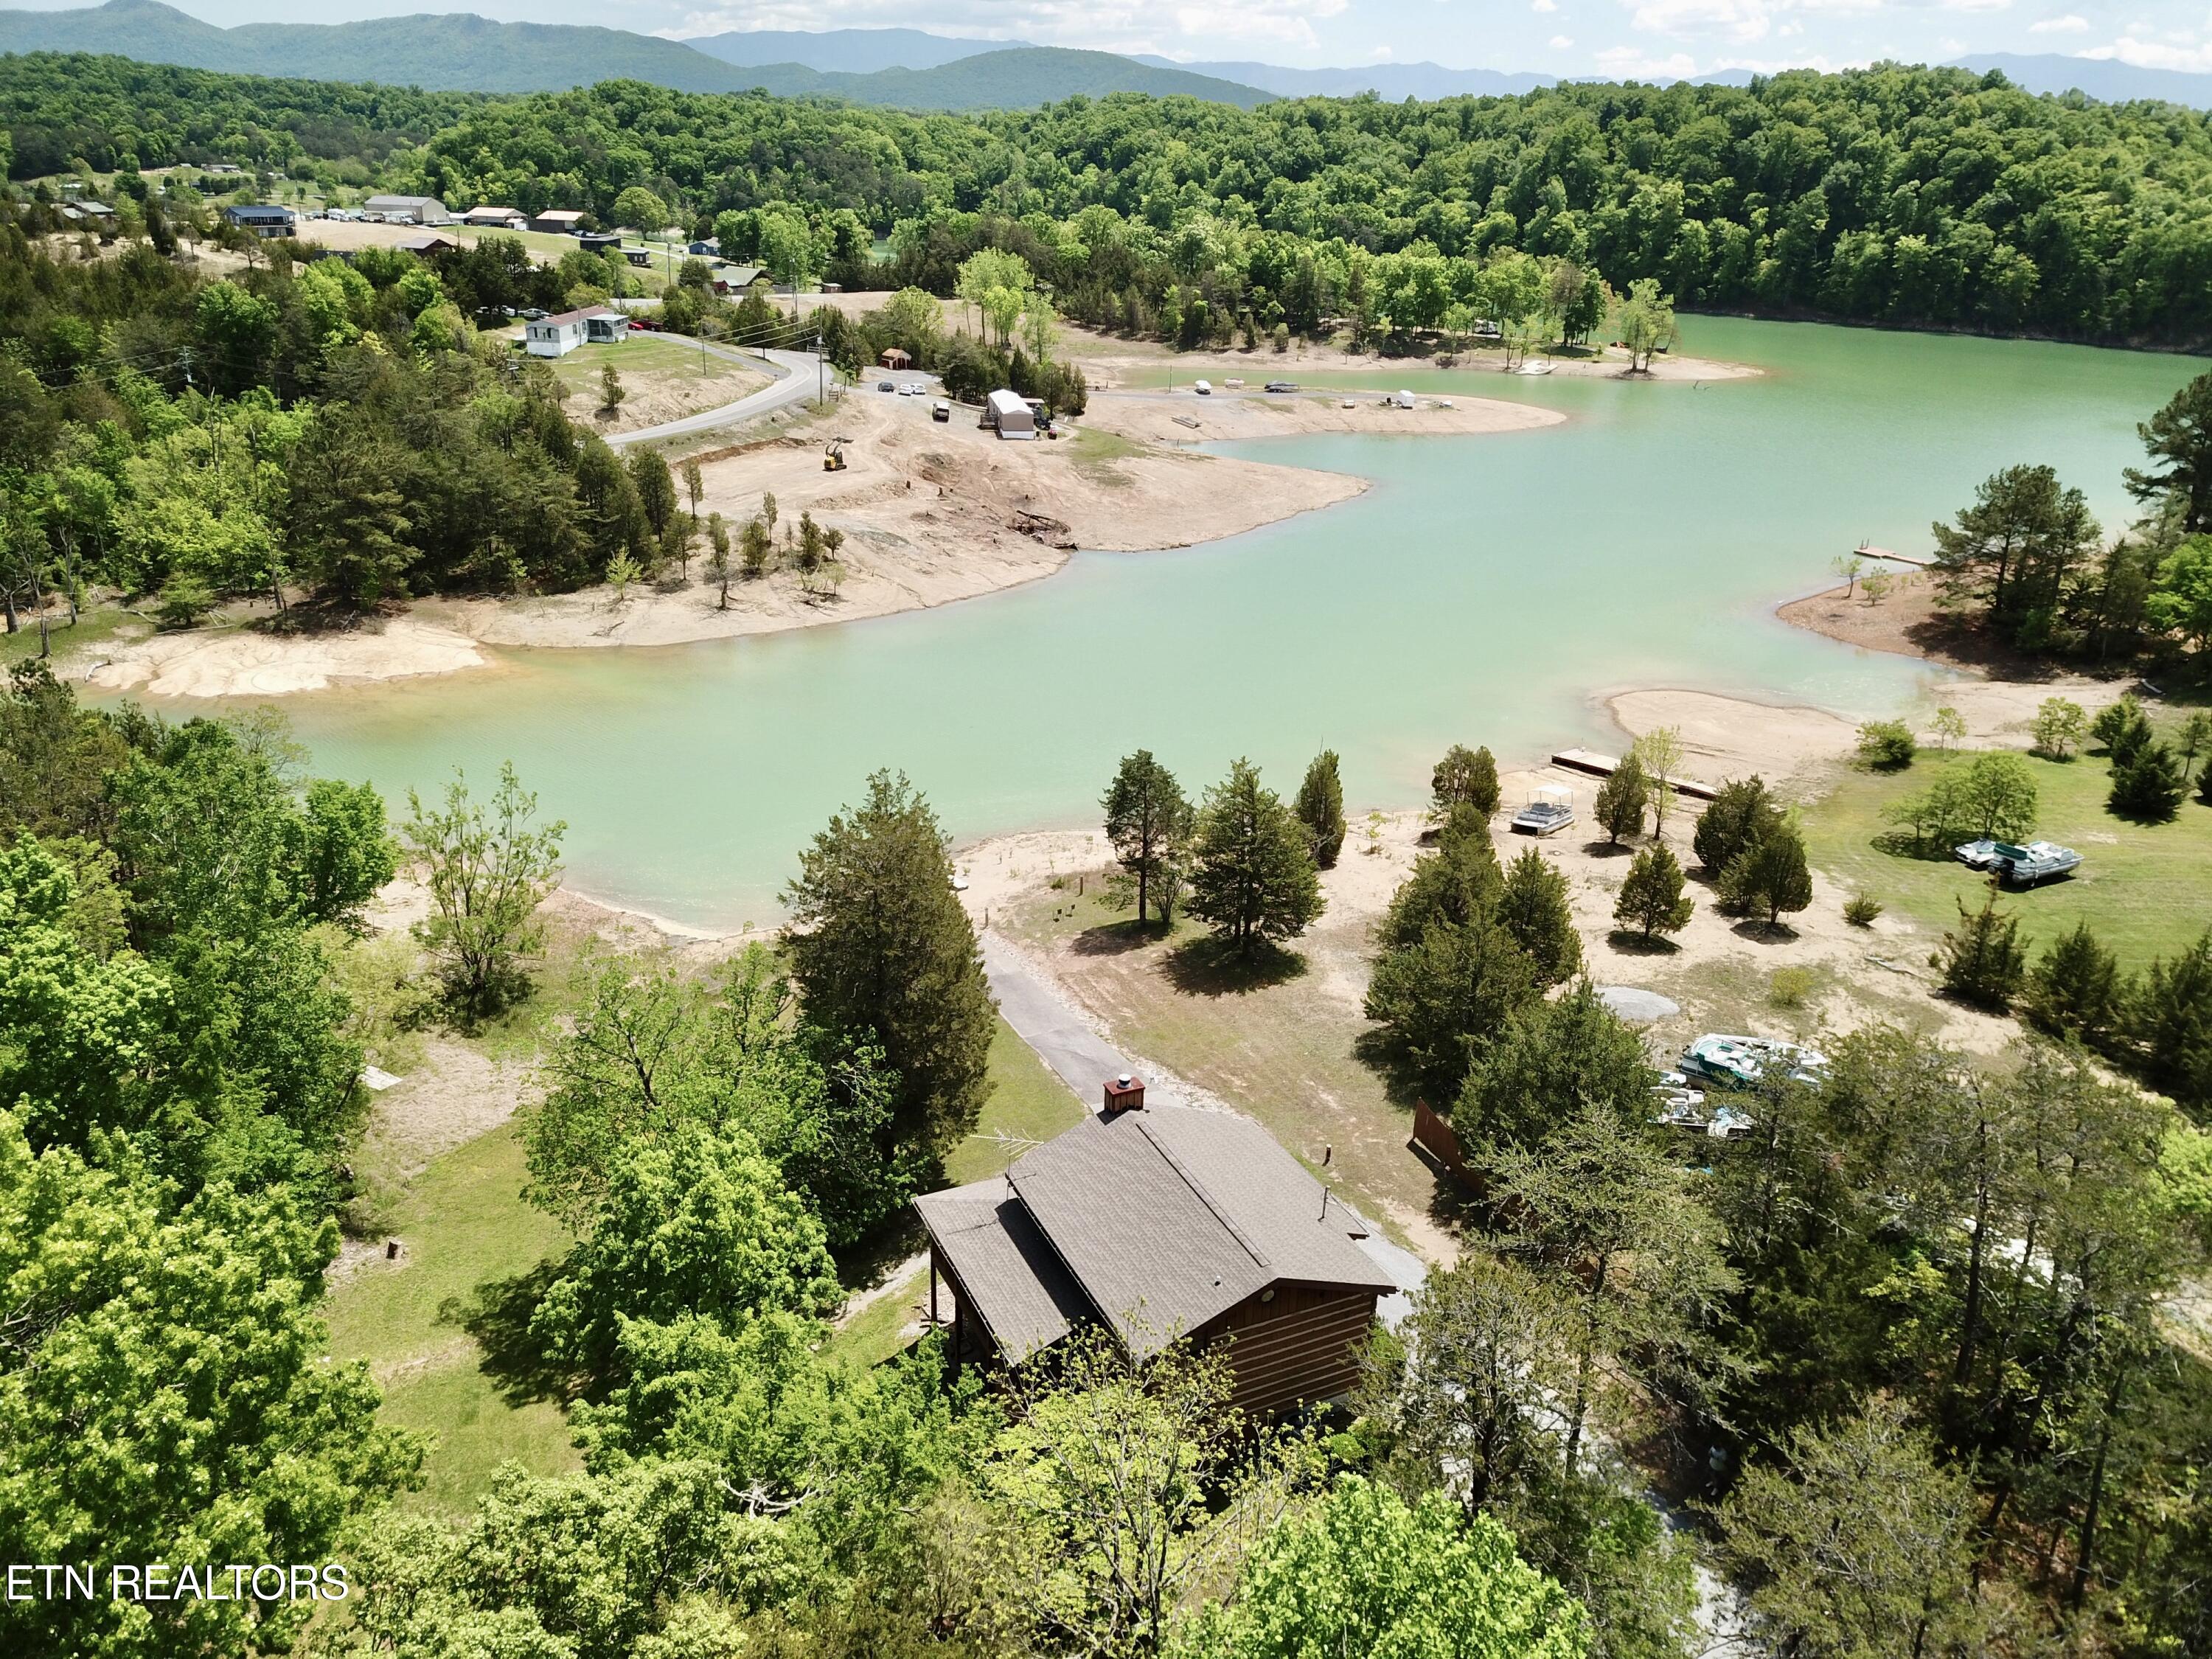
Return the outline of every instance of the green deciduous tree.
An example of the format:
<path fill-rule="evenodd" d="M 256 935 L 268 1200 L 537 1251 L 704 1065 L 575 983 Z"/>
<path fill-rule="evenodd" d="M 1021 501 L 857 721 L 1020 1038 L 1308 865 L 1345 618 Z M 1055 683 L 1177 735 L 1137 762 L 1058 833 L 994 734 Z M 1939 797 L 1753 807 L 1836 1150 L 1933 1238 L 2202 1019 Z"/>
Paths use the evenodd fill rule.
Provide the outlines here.
<path fill-rule="evenodd" d="M 1240 758 L 1223 782 L 1208 789 L 1199 817 L 1187 907 L 1192 915 L 1212 924 L 1219 936 L 1248 956 L 1261 943 L 1297 937 L 1321 915 L 1323 907 L 1307 830 L 1276 795 L 1262 786 L 1257 769 Z"/>
<path fill-rule="evenodd" d="M 24 1562 L 92 1564 L 100 1592 L 88 1597 L 55 1593 L 0 1602 L 0 1644 L 13 1651 L 138 1659 L 173 1652 L 242 1652 L 289 1644 L 315 1612 L 314 1601 L 262 1602 L 234 1589 L 228 1564 L 327 1561 L 346 1525 L 411 1482 L 422 1454 L 415 1437 L 377 1424 L 378 1394 L 362 1363 L 333 1364 L 315 1304 L 337 1234 L 282 1188 L 245 1194 L 216 1184 L 173 1210 L 173 1194 L 139 1170 L 94 1168 L 66 1147 L 34 1154 L 16 1117 L 0 1111 L 0 1282 L 9 1286 L 6 1337 L 0 1340 L 0 1432 L 10 1449 L 0 1469 L 0 1533 Z M 125 1562 L 191 1564 L 201 1593 L 167 1601 L 108 1597 L 107 1564 Z"/>
<path fill-rule="evenodd" d="M 1297 817 L 1306 828 L 1315 864 L 1322 870 L 1334 867 L 1346 832 L 1338 757 L 1333 750 L 1323 750 L 1309 766 L 1292 808 Z"/>
<path fill-rule="evenodd" d="M 1680 777 L 1686 752 L 1678 728 L 1662 726 L 1638 735 L 1633 742 L 1630 753 L 1638 763 L 1647 780 L 1655 836 L 1663 840 L 1666 821 L 1674 804 L 1674 785 Z"/>
<path fill-rule="evenodd" d="M 410 790 L 410 818 L 400 831 L 407 853 L 424 870 L 432 908 L 415 931 L 431 955 L 456 1006 L 469 1018 L 491 1013 L 528 990 L 528 965 L 543 941 L 538 908 L 560 879 L 559 848 L 567 827 L 563 820 L 533 828 L 537 798 L 523 789 L 511 763 L 502 763 L 498 787 L 488 805 L 475 803 L 459 769 L 438 806 L 428 807 Z"/>
<path fill-rule="evenodd" d="M 1661 843 L 1638 852 L 1622 884 L 1613 914 L 1617 926 L 1635 930 L 1648 943 L 1657 933 L 1673 933 L 1686 925 L 1693 911 L 1693 902 L 1686 894 L 1683 873 L 1671 850 Z"/>
<path fill-rule="evenodd" d="M 1124 872 L 1135 883 L 1137 916 L 1140 924 L 1152 915 L 1153 890 L 1164 866 L 1176 857 L 1178 847 L 1190 840 L 1195 817 L 1174 775 L 1145 750 L 1124 757 L 1102 801 L 1108 838 Z M 1158 911 L 1163 925 L 1169 920 L 1166 906 Z"/>
<path fill-rule="evenodd" d="M 661 1136 L 623 1143 L 610 1150 L 604 1193 L 585 1239 L 574 1248 L 531 1319 L 532 1332 L 565 1362 L 592 1378 L 611 1377 L 625 1319 L 665 1322 L 690 1314 L 732 1330 L 759 1314 L 781 1311 L 819 1318 L 843 1299 L 820 1223 L 745 1133 L 683 1125 Z"/>
<path fill-rule="evenodd" d="M 942 830 L 926 799 L 902 775 L 880 771 L 869 776 L 861 804 L 836 814 L 800 854 L 801 873 L 787 889 L 793 921 L 785 936 L 806 1017 L 849 1044 L 878 1045 L 898 1082 L 889 1133 L 890 1140 L 930 1165 L 972 1129 L 990 1088 L 987 1059 L 995 1025 L 995 1006 L 984 976 L 975 933 L 952 886 L 953 872 Z"/>
<path fill-rule="evenodd" d="M 1885 720 L 1865 722 L 1858 727 L 1856 746 L 1859 757 L 1866 764 L 1879 769 L 1900 769 L 1911 764 L 1916 752 L 1917 742 L 1911 727 L 1901 720 Z"/>
<path fill-rule="evenodd" d="M 2062 761 L 2072 758 L 2088 731 L 2087 715 L 2080 704 L 2062 697 L 2047 698 L 2039 704 L 2032 727 L 2033 752 L 2045 758 Z"/>
<path fill-rule="evenodd" d="M 1488 1515 L 1465 1517 L 1442 1492 L 1426 1493 L 1410 1506 L 1391 1491 L 1346 1474 L 1325 1498 L 1285 1518 L 1260 1545 L 1245 1567 L 1232 1602 L 1207 1607 L 1173 1650 L 1178 1659 L 1309 1659 L 1315 1655 L 1387 1655 L 1398 1659 L 1578 1659 L 1590 1650 L 1586 1614 L 1565 1589 L 1519 1558 L 1510 1534 Z"/>

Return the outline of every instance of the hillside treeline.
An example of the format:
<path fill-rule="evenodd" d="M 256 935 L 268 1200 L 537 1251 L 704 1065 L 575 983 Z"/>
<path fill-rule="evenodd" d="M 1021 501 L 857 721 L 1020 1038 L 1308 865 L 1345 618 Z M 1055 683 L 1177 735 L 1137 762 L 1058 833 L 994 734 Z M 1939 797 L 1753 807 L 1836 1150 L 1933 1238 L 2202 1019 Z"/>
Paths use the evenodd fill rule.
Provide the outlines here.
<path fill-rule="evenodd" d="M 422 143 L 390 151 L 383 181 L 464 200 L 582 207 L 608 216 L 623 190 L 642 185 L 703 225 L 718 212 L 790 201 L 821 217 L 843 208 L 910 246 L 945 216 L 986 211 L 1020 222 L 1097 289 L 1134 290 L 1155 317 L 1176 284 L 1198 289 L 1211 308 L 1295 329 L 1362 308 L 1364 262 L 1381 254 L 1479 264 L 1504 251 L 1575 262 L 1620 289 L 1650 277 L 1685 304 L 2163 343 L 2196 343 L 2212 332 L 2212 136 L 2204 114 L 2169 106 L 2029 96 L 1994 74 L 1887 66 L 1830 76 L 1794 71 L 1741 87 L 1578 84 L 1508 97 L 1387 105 L 1370 99 L 1283 100 L 1251 112 L 1185 99 L 1078 99 L 1033 112 L 927 116 L 762 96 L 684 94 L 630 82 L 527 97 L 404 99 L 355 88 L 254 81 L 93 58 L 25 58 L 0 65 L 0 98 L 21 177 L 51 161 L 64 132 L 84 160 L 173 160 L 230 129 L 249 135 L 259 158 L 312 169 L 334 132 L 390 133 L 451 111 Z"/>

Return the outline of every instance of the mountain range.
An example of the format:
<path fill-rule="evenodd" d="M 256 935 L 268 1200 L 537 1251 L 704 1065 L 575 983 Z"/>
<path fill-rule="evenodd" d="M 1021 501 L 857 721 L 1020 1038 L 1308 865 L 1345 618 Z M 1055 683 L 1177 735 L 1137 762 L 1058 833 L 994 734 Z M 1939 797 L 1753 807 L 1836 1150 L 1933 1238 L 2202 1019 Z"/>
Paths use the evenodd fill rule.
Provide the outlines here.
<path fill-rule="evenodd" d="M 500 22 L 468 14 L 424 14 L 337 24 L 264 23 L 218 28 L 158 0 L 109 0 L 99 6 L 61 11 L 0 11 L 0 52 L 86 52 L 228 72 L 505 93 L 563 88 L 626 77 L 696 93 L 763 89 L 781 95 L 825 94 L 866 104 L 928 109 L 1028 108 L 1079 94 L 1096 97 L 1118 91 L 1193 97 L 1250 107 L 1273 98 L 1373 93 L 1389 100 L 1514 94 L 1555 83 L 1555 76 L 1413 63 L 1304 70 L 1245 61 L 1182 63 L 1147 53 L 1131 56 L 1038 46 L 1030 42 L 944 36 L 907 28 L 728 32 L 679 40 L 604 27 Z M 2074 88 L 2103 100 L 2154 99 L 2212 109 L 2212 75 L 2143 69 L 2113 61 L 2057 55 L 1989 54 L 1959 60 L 1978 72 L 1996 68 L 2028 92 L 2059 94 Z M 1705 79 L 1741 85 L 1749 73 L 1732 70 Z"/>

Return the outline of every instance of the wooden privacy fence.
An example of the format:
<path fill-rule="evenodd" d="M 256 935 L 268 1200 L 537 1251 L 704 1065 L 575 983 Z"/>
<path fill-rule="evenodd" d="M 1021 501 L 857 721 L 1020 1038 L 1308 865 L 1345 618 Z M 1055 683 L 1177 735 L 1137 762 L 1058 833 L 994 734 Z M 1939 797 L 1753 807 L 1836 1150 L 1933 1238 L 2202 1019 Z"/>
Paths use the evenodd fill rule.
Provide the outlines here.
<path fill-rule="evenodd" d="M 1422 1101 L 1417 1100 L 1413 1118 L 1413 1143 L 1462 1182 L 1472 1183 L 1473 1178 L 1466 1164 L 1460 1140 L 1449 1123 Z"/>

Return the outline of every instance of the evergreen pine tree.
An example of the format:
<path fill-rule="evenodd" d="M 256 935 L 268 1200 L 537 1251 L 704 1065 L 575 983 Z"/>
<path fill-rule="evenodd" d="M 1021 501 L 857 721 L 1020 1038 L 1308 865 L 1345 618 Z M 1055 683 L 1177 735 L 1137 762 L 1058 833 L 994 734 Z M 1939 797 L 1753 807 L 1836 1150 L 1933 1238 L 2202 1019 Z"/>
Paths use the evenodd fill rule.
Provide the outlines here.
<path fill-rule="evenodd" d="M 2109 1042 L 2117 1030 L 2122 1009 L 2122 988 L 2116 957 L 2097 940 L 2085 919 L 2047 949 L 2029 976 L 2022 999 L 2022 1015 L 2031 1024 L 2054 1036 L 2077 1039 L 2094 1048 Z"/>
<path fill-rule="evenodd" d="M 1814 894 L 1802 840 L 1795 828 L 1783 822 L 1730 861 L 1723 872 L 1719 886 L 1723 904 L 1736 914 L 1752 914 L 1764 908 L 1769 927 L 1777 927 L 1781 914 L 1799 912 L 1809 907 Z"/>
<path fill-rule="evenodd" d="M 1124 757 L 1102 801 L 1107 835 L 1121 865 L 1137 886 L 1137 919 L 1141 924 L 1156 908 L 1163 925 L 1169 920 L 1166 905 L 1154 907 L 1155 888 L 1176 845 L 1188 836 L 1191 810 L 1174 775 L 1146 750 Z"/>
<path fill-rule="evenodd" d="M 2172 960 L 2154 962 L 2130 1000 L 2129 1031 L 2141 1055 L 2145 1079 L 2172 1097 L 2203 1121 L 2207 1106 L 2212 1106 L 2212 928 Z"/>
<path fill-rule="evenodd" d="M 1709 876 L 1717 877 L 1782 821 L 1782 814 L 1760 776 L 1755 775 L 1723 783 L 1713 800 L 1699 816 L 1693 833 L 1692 847 L 1700 866 Z"/>
<path fill-rule="evenodd" d="M 1532 848 L 1516 859 L 1508 869 L 1496 906 L 1496 917 L 1534 963 L 1539 983 L 1547 986 L 1563 983 L 1582 968 L 1582 950 L 1575 927 L 1565 875 Z"/>
<path fill-rule="evenodd" d="M 1305 828 L 1274 793 L 1261 786 L 1258 769 L 1240 757 L 1224 783 L 1208 789 L 1199 822 L 1187 908 L 1192 915 L 1213 924 L 1218 935 L 1234 943 L 1241 954 L 1249 955 L 1262 939 L 1278 940 L 1299 935 L 1322 913 L 1323 902 Z"/>
<path fill-rule="evenodd" d="M 1689 921 L 1694 904 L 1685 894 L 1683 872 L 1672 851 L 1662 842 L 1637 853 L 1623 884 L 1614 911 L 1614 921 L 1620 927 L 1635 929 L 1647 943 L 1656 933 L 1677 932 Z"/>
<path fill-rule="evenodd" d="M 1640 832 L 1649 805 L 1650 786 L 1640 762 L 1632 753 L 1621 760 L 1598 791 L 1595 810 L 1598 821 L 1607 831 L 1610 843 L 1617 845 L 1624 836 L 1632 837 Z"/>
<path fill-rule="evenodd" d="M 1495 759 L 1486 746 L 1472 751 L 1455 744 L 1432 771 L 1432 799 L 1437 810 L 1447 813 L 1456 805 L 1474 805 L 1486 820 L 1496 812 L 1501 797 Z"/>
<path fill-rule="evenodd" d="M 2100 712 L 2090 725 L 2091 736 L 2105 746 L 2115 769 L 2153 740 L 2153 732 L 2138 701 L 2129 693 Z"/>
<path fill-rule="evenodd" d="M 2115 815 L 2144 823 L 2169 823 L 2178 813 L 2186 789 L 2179 762 L 2166 744 L 2154 741 L 2144 744 L 2114 765 L 2106 808 Z"/>
<path fill-rule="evenodd" d="M 1322 870 L 1334 866 L 1346 833 L 1338 755 L 1332 750 L 1324 750 L 1310 764 L 1295 801 L 1294 812 L 1308 830 L 1315 864 Z"/>
<path fill-rule="evenodd" d="M 1959 902 L 1960 927 L 1944 935 L 1942 948 L 1932 962 L 1943 969 L 1943 989 L 1964 1000 L 1998 1012 L 2005 1011 L 2020 991 L 2025 971 L 2026 948 L 2018 940 L 2018 919 L 2013 914 L 1996 911 L 1993 895 L 1978 912 L 1970 912 Z"/>

